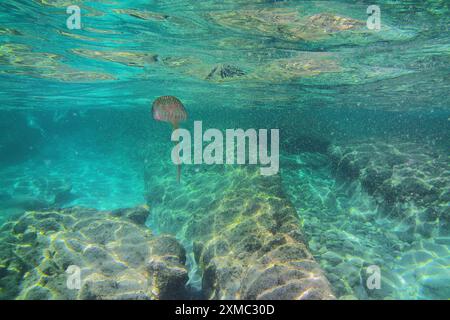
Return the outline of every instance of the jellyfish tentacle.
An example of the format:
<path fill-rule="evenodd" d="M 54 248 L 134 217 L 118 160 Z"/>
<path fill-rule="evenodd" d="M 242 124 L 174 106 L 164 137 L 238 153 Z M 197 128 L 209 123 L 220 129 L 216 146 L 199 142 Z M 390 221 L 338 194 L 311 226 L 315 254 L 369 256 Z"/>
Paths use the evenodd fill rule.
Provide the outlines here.
<path fill-rule="evenodd" d="M 175 144 L 177 145 L 175 147 L 177 148 L 176 152 L 178 165 L 177 163 L 177 182 L 180 183 L 181 177 L 181 165 L 179 155 L 179 144 Z M 179 127 L 177 120 L 172 123 L 173 129 L 173 131 L 177 130 Z"/>

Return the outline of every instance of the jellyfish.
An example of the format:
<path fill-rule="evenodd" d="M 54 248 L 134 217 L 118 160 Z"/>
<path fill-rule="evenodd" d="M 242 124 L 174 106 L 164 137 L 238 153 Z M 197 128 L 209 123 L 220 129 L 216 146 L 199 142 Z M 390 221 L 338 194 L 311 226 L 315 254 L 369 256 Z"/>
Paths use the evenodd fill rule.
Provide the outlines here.
<path fill-rule="evenodd" d="M 179 123 L 187 119 L 187 113 L 183 105 L 179 99 L 173 96 L 163 96 L 158 98 L 153 102 L 152 109 L 152 114 L 154 119 L 158 121 L 162 121 L 171 123 L 174 131 L 179 128 Z M 177 181 L 180 182 L 181 172 L 181 164 L 178 164 L 177 169 Z"/>

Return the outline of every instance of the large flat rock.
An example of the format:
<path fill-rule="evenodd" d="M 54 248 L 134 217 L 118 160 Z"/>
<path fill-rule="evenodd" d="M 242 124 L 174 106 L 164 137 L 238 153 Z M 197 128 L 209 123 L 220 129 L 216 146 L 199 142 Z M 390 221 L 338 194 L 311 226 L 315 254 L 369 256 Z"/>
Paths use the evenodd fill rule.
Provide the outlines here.
<path fill-rule="evenodd" d="M 0 231 L 0 297 L 4 299 L 165 299 L 185 298 L 185 285 L 187 281 L 187 271 L 184 265 L 185 259 L 185 250 L 172 236 L 154 236 L 144 224 L 149 212 L 147 208 L 138 208 L 104 212 L 91 209 L 76 208 L 38 212 L 28 212 L 17 219 L 4 224 Z M 67 285 L 69 274 L 73 268 L 80 270 L 81 287 L 79 290 Z"/>

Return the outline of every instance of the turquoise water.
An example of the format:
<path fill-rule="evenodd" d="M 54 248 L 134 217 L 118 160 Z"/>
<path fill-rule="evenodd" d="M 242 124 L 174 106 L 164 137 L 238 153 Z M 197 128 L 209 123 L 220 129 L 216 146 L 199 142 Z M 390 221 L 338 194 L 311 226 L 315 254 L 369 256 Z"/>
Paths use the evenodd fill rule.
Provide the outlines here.
<path fill-rule="evenodd" d="M 249 231 L 229 232 L 225 230 L 248 225 L 242 208 L 257 214 L 251 221 L 258 226 L 287 206 L 296 212 L 295 226 L 304 236 L 297 244 L 304 244 L 324 275 L 335 299 L 450 299 L 450 172 L 449 168 L 450 114 L 450 10 L 448 1 L 376 1 L 381 10 L 381 31 L 369 30 L 366 25 L 368 1 L 292 1 L 246 0 L 196 1 L 185 0 L 123 1 L 7 0 L 0 4 L 0 222 L 16 221 L 27 211 L 42 211 L 76 207 L 110 210 L 148 205 L 151 211 L 145 226 L 155 234 L 172 234 L 186 250 L 189 298 L 234 299 L 268 296 L 250 294 L 250 287 L 267 279 L 251 280 L 241 265 L 260 266 L 259 245 L 240 247 L 248 234 L 266 246 L 266 232 L 275 237 L 288 234 L 280 225 Z M 280 171 L 274 178 L 255 177 L 252 165 L 183 165 L 181 183 L 176 183 L 176 170 L 171 161 L 170 125 L 152 120 L 151 105 L 158 96 L 178 96 L 187 110 L 188 120 L 180 126 L 193 131 L 193 121 L 202 121 L 204 128 L 280 129 Z M 8 287 L 23 286 L 29 266 L 12 278 L 8 270 L 16 269 L 18 247 L 0 249 L 0 298 L 12 299 L 24 297 Z M 66 28 L 66 9 L 70 4 L 81 7 L 81 30 Z M 378 265 L 381 270 L 381 289 L 367 289 L 367 266 Z M 1 237 L 9 240 L 9 230 L 5 228 Z M 205 259 L 210 247 L 215 258 Z M 201 242 L 208 249 L 196 250 Z M 284 206 L 272 202 L 280 198 Z"/>

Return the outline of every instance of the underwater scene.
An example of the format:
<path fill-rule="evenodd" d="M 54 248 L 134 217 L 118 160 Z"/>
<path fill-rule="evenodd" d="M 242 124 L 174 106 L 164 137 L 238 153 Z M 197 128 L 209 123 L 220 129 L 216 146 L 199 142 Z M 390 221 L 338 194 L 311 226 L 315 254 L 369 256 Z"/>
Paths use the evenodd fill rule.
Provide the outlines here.
<path fill-rule="evenodd" d="M 0 300 L 94 299 L 185 300 L 327 299 L 352 300 L 449 300 L 450 292 L 450 2 L 446 0 L 339 0 L 329 1 L 271 0 L 2 0 L 0 10 Z"/>

